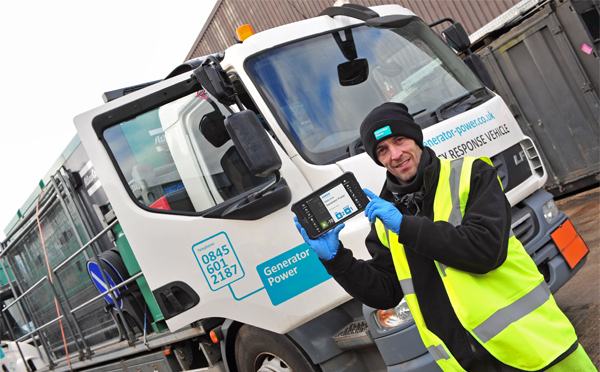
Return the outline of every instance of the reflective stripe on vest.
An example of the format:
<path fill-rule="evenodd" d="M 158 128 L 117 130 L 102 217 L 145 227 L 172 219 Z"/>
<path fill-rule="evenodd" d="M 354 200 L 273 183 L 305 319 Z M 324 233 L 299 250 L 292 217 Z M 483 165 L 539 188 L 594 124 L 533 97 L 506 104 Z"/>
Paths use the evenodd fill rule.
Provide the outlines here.
<path fill-rule="evenodd" d="M 411 274 L 405 256 L 404 248 L 400 243 L 390 243 L 389 237 L 391 233 L 395 237 L 397 242 L 397 236 L 384 227 L 380 220 L 377 220 L 376 227 L 379 238 L 386 247 L 391 248 L 392 256 L 400 284 L 406 301 L 410 309 L 417 328 L 425 347 L 434 360 L 443 371 L 449 371 L 466 372 L 452 355 L 441 339 L 427 328 L 415 294 Z"/>
<path fill-rule="evenodd" d="M 577 339 L 573 328 L 568 320 L 558 308 L 535 264 L 511 231 L 506 260 L 500 267 L 485 274 L 474 274 L 455 269 L 435 261 L 452 306 L 460 322 L 491 354 L 504 363 L 523 370 L 535 370 L 542 369 L 569 348 Z M 451 161 L 440 158 L 440 174 L 434 201 L 434 221 L 447 221 L 456 227 L 461 225 L 469 195 L 472 165 L 476 158 L 467 157 Z M 401 287 L 409 294 L 406 298 L 426 348 L 440 345 L 441 340 L 426 328 L 424 321 L 416 322 L 417 317 L 422 319 L 403 245 L 398 242 L 398 236 L 385 228 L 379 219 L 376 226 L 380 242 L 390 248 Z M 445 368 L 438 362 L 444 371 L 462 370 L 453 366 Z M 442 354 L 430 351 L 434 359 Z M 488 158 L 479 158 L 491 164 Z"/>

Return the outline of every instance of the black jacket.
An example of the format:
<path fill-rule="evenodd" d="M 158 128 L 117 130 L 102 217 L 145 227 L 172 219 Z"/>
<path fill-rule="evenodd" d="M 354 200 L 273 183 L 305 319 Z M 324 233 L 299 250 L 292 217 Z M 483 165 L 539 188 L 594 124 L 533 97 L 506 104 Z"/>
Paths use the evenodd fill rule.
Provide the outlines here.
<path fill-rule="evenodd" d="M 394 186 L 393 176 L 388 171 L 388 179 L 381 192 L 380 197 L 395 204 L 403 215 L 398 237 L 399 242 L 404 245 L 413 280 L 414 289 L 427 327 L 443 340 L 460 364 L 466 369 L 482 360 L 494 359 L 461 325 L 453 310 L 433 260 L 464 271 L 483 274 L 500 266 L 506 259 L 511 220 L 511 208 L 501 188 L 495 169 L 484 161 L 476 160 L 473 164 L 469 198 L 461 225 L 455 227 L 444 221 L 433 222 L 433 202 L 439 177 L 440 162 L 431 149 L 425 147 L 417 177 L 411 189 L 420 191 L 422 199 L 405 205 L 397 201 L 409 187 Z M 366 246 L 373 259 L 366 261 L 355 259 L 351 251 L 341 244 L 335 257 L 323 263 L 329 274 L 352 296 L 370 307 L 384 309 L 395 307 L 403 297 L 390 252 L 379 240 L 373 224 L 366 240 Z M 400 192 L 395 198 L 390 188 Z M 422 163 L 427 158 L 427 164 Z"/>

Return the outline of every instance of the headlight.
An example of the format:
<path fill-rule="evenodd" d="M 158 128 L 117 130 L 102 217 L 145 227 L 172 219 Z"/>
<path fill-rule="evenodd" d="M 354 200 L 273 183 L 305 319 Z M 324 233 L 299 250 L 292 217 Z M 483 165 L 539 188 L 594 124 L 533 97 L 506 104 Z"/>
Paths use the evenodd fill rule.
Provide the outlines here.
<path fill-rule="evenodd" d="M 558 216 L 560 212 L 554 200 L 549 200 L 543 207 L 543 213 L 544 217 L 548 223 L 550 223 L 555 220 Z"/>
<path fill-rule="evenodd" d="M 385 330 L 409 323 L 414 322 L 413 317 L 406 302 L 404 297 L 399 304 L 394 308 L 386 310 L 377 310 L 374 314 L 375 320 L 378 326 L 381 330 Z"/>

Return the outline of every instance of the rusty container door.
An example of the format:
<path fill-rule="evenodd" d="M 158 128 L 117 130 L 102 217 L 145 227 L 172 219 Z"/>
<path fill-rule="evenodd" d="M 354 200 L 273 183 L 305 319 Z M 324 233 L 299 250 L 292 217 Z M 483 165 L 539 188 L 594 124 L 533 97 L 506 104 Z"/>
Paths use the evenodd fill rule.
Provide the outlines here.
<path fill-rule="evenodd" d="M 496 90 L 508 104 L 524 132 L 533 139 L 542 151 L 542 155 L 549 177 L 545 188 L 557 195 L 596 183 L 599 179 L 599 114 L 600 102 L 597 91 L 578 54 L 579 46 L 573 45 L 567 35 L 569 31 L 574 32 L 573 25 L 584 26 L 583 21 L 567 24 L 561 24 L 554 4 L 548 4 L 541 11 L 479 51 L 496 84 Z M 588 44 L 595 52 L 583 55 L 590 58 L 598 66 L 598 58 L 593 35 L 588 35 Z M 570 3 L 566 2 L 558 6 L 568 7 Z M 572 17 L 580 17 L 577 12 L 573 11 Z"/>

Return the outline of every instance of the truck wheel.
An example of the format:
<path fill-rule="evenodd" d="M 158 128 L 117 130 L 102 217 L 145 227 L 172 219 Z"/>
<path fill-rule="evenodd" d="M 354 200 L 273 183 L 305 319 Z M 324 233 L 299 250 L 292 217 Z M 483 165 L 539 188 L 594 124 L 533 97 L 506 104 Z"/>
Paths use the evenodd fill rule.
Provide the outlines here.
<path fill-rule="evenodd" d="M 322 370 L 319 367 L 312 364 L 310 360 L 296 344 L 286 336 L 274 333 L 244 324 L 240 329 L 235 340 L 235 356 L 237 367 L 239 372 L 318 372 Z"/>

